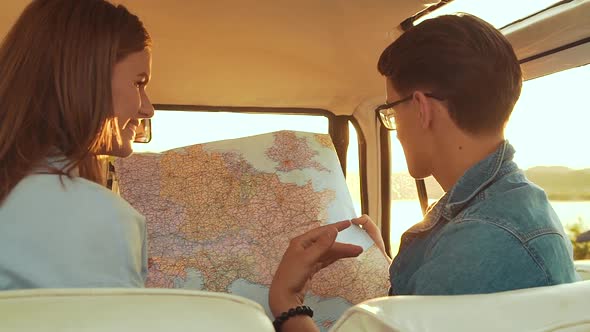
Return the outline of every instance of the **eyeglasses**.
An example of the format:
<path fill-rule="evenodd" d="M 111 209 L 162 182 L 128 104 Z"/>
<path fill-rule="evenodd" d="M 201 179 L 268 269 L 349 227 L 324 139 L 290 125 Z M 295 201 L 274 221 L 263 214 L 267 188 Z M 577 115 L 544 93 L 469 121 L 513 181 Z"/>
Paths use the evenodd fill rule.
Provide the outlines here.
<path fill-rule="evenodd" d="M 394 102 L 388 103 L 379 106 L 374 110 L 377 112 L 382 123 L 387 129 L 392 130 L 396 130 L 395 117 L 395 112 L 394 107 L 400 104 L 410 100 L 413 98 L 413 94 L 409 96 L 400 100 Z M 440 97 L 439 97 L 431 93 L 425 93 L 424 95 L 427 97 L 442 101 L 445 99 Z"/>

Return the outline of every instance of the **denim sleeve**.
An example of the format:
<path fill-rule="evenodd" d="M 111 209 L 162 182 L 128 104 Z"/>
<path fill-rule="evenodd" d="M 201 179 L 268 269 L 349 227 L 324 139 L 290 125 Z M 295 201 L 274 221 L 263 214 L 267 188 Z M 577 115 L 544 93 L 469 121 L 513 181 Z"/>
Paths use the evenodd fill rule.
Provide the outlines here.
<path fill-rule="evenodd" d="M 461 222 L 448 224 L 425 255 L 424 263 L 411 278 L 410 283 L 416 295 L 444 295 L 488 293 L 547 285 L 547 276 L 534 260 L 520 240 L 508 231 L 491 223 L 475 220 L 470 220 Z"/>

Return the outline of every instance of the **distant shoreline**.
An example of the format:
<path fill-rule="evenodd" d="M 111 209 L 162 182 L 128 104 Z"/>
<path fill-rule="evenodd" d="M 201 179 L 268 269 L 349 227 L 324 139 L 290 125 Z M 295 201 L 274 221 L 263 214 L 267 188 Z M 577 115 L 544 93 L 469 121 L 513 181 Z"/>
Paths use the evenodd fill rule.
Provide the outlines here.
<path fill-rule="evenodd" d="M 535 184 L 544 189 L 550 201 L 561 202 L 575 202 L 590 201 L 590 169 L 570 169 L 566 167 L 554 166 L 548 167 L 534 167 L 523 171 L 527 178 Z M 391 198 L 397 200 L 417 200 L 417 192 L 415 179 L 410 176 L 407 172 L 395 172 L 391 174 Z M 425 178 L 425 183 L 427 191 L 429 197 L 435 199 L 439 198 L 445 193 L 433 177 Z M 359 173 L 347 173 L 347 179 L 352 183 L 360 183 Z M 360 192 L 360 187 L 357 186 L 352 192 Z"/>
<path fill-rule="evenodd" d="M 566 203 L 590 203 L 590 199 L 553 199 L 549 198 L 550 203 L 551 202 Z M 419 200 L 417 197 L 415 198 L 393 198 L 392 197 L 391 202 L 418 202 Z M 429 204 L 433 204 L 432 203 L 437 201 L 438 199 L 439 198 L 430 197 L 429 195 Z"/>
<path fill-rule="evenodd" d="M 565 167 L 552 167 L 535 167 L 525 170 L 524 173 L 529 180 L 543 189 L 551 201 L 569 202 L 578 201 L 590 201 L 590 169 L 586 169 L 576 170 Z M 417 196 L 415 181 L 408 173 L 393 173 L 391 178 L 392 188 L 392 198 L 412 199 Z M 444 192 L 433 177 L 425 178 L 425 184 L 429 197 L 438 198 L 442 196 Z"/>
<path fill-rule="evenodd" d="M 560 202 L 590 202 L 590 197 L 584 197 L 566 198 L 552 198 L 551 195 L 548 195 L 549 201 Z"/>

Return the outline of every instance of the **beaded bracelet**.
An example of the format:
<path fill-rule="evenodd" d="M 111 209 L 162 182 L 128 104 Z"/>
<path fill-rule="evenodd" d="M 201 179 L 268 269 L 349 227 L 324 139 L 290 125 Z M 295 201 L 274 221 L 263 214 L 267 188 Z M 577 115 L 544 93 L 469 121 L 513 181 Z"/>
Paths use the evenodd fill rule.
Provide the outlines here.
<path fill-rule="evenodd" d="M 308 315 L 309 317 L 313 317 L 313 310 L 308 306 L 297 306 L 297 307 L 289 309 L 287 312 L 283 312 L 283 313 L 274 319 L 273 325 L 275 329 L 275 331 L 279 332 L 280 330 L 281 325 L 290 318 L 299 315 Z"/>

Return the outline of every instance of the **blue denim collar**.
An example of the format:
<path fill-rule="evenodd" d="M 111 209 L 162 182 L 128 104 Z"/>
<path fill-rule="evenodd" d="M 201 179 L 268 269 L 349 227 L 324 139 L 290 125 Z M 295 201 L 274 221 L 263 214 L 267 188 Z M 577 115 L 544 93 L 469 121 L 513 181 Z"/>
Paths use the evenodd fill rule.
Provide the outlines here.
<path fill-rule="evenodd" d="M 455 216 L 479 193 L 496 179 L 504 162 L 513 160 L 515 150 L 506 139 L 493 153 L 466 171 L 453 187 L 449 193 L 449 198 L 444 210 L 445 216 L 452 218 Z"/>
<path fill-rule="evenodd" d="M 464 174 L 450 190 L 434 204 L 428 209 L 423 222 L 417 224 L 408 230 L 409 233 L 418 233 L 432 229 L 441 219 L 441 215 L 445 220 L 450 220 L 463 210 L 470 201 L 497 178 L 504 162 L 512 160 L 515 152 L 513 148 L 506 139 L 494 152 L 467 170 Z M 501 172 L 502 174 L 513 171 L 517 167 L 513 163 L 513 166 Z"/>

